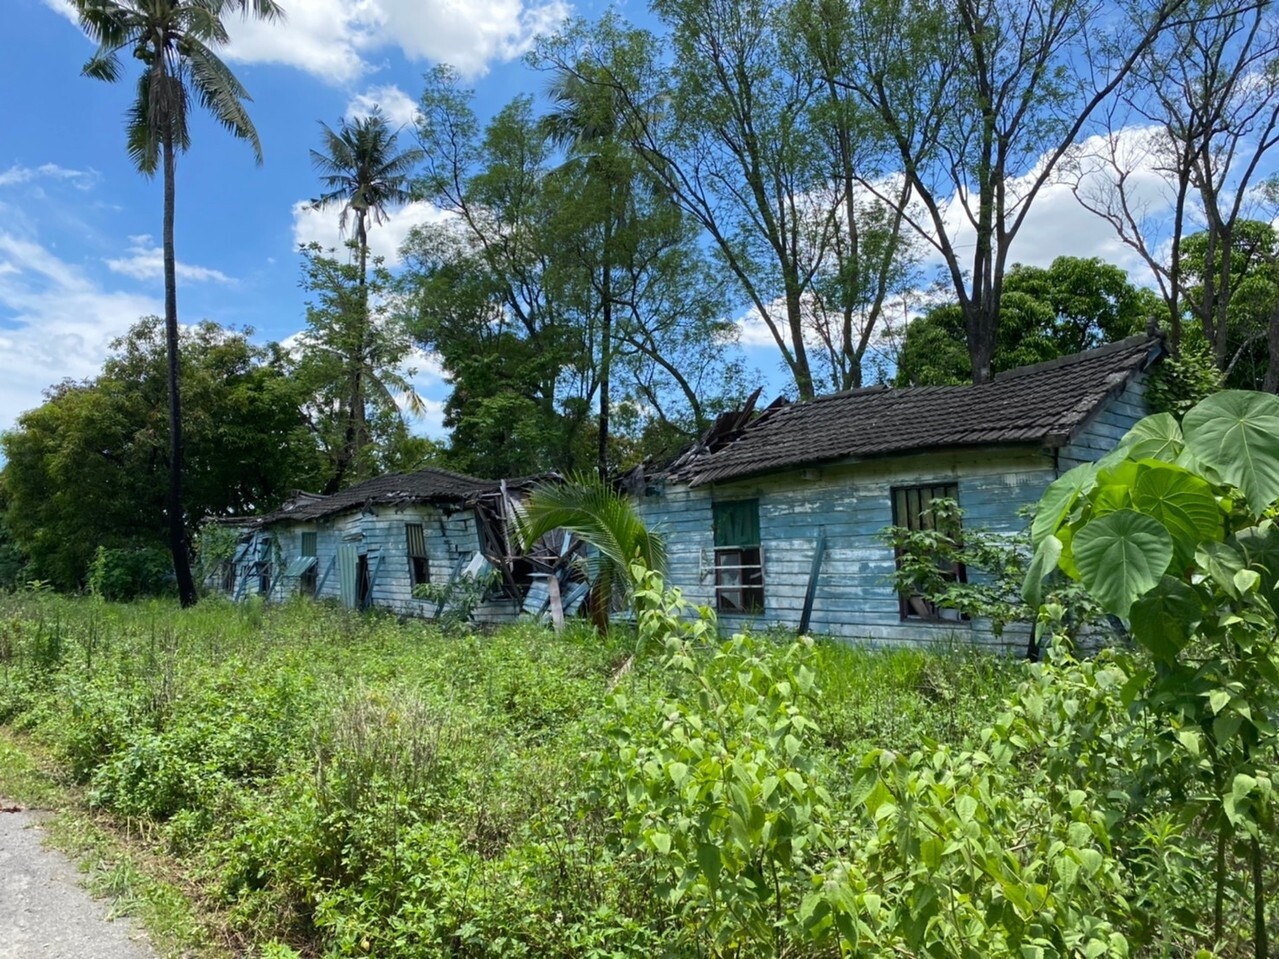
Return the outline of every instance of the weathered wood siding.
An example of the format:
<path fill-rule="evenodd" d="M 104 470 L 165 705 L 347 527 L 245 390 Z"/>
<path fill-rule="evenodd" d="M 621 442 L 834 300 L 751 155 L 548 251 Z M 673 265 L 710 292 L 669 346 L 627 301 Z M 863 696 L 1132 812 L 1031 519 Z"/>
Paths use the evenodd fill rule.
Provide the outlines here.
<path fill-rule="evenodd" d="M 1146 415 L 1145 391 L 1147 378 L 1145 374 L 1137 377 L 1112 401 L 1102 406 L 1077 434 L 1071 443 L 1059 451 L 1059 465 L 1062 472 L 1086 462 L 1094 462 L 1113 449 L 1132 426 Z"/>
<path fill-rule="evenodd" d="M 373 577 L 370 604 L 405 615 L 434 618 L 437 603 L 412 597 L 411 570 L 405 526 L 412 523 L 423 524 L 431 583 L 446 583 L 460 572 L 479 550 L 479 538 L 473 509 L 448 510 L 425 504 L 413 504 L 398 509 L 381 507 L 366 511 L 352 510 L 314 521 L 278 522 L 256 537 L 271 536 L 278 545 L 282 563 L 277 563 L 276 580 L 270 599 L 277 600 L 298 593 L 299 578 L 280 578 L 280 573 L 300 555 L 303 532 L 317 533 L 317 583 L 320 587 L 316 598 L 339 601 L 341 594 L 337 556 L 340 543 L 355 543 L 359 554 L 367 557 L 369 576 Z M 502 621 L 512 619 L 518 612 L 517 601 L 499 597 L 482 604 L 473 615 L 480 621 Z M 252 582 L 246 596 L 258 592 Z"/>
<path fill-rule="evenodd" d="M 758 498 L 764 573 L 764 612 L 757 616 L 720 616 L 723 629 L 798 628 L 819 534 L 825 533 L 825 553 L 817 581 L 809 630 L 814 633 L 875 642 L 938 642 L 957 635 L 980 642 L 992 639 L 970 623 L 901 621 L 897 594 L 890 582 L 895 557 L 880 533 L 893 522 L 891 489 L 900 486 L 955 484 L 968 523 L 1011 533 L 1025 524 L 1016 513 L 1022 504 L 1036 500 L 1055 473 L 1051 456 L 1040 452 L 1011 450 L 979 453 L 935 454 L 860 462 L 785 473 L 757 480 L 696 489 L 673 484 L 640 504 L 646 519 L 666 534 L 668 546 L 668 580 L 696 604 L 715 605 L 712 503 L 719 500 Z"/>

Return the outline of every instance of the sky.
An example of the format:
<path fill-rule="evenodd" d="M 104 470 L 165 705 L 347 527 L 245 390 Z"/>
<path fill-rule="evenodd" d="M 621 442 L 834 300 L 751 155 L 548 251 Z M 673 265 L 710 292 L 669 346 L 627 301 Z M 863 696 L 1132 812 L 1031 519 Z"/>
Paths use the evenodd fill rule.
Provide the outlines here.
<path fill-rule="evenodd" d="M 488 116 L 518 93 L 545 91 L 546 79 L 521 61 L 537 33 L 553 31 L 569 16 L 597 17 L 608 0 L 284 0 L 288 17 L 282 25 L 231 21 L 232 43 L 222 52 L 254 99 L 249 108 L 262 142 L 265 163 L 257 167 L 249 146 L 230 137 L 202 114 L 194 118 L 191 150 L 178 159 L 176 223 L 180 321 L 252 327 L 257 341 L 285 340 L 304 326 L 305 296 L 299 285 L 298 243 L 339 244 L 338 210 L 314 211 L 306 202 L 320 190 L 308 151 L 320 144 L 320 121 L 333 126 L 378 104 L 395 122 L 410 123 L 424 73 L 440 62 L 453 63 L 475 89 L 477 112 Z M 0 78 L 5 120 L 0 138 L 0 431 L 12 426 L 21 412 L 41 404 L 43 389 L 65 378 L 83 379 L 97 374 L 111 342 L 142 315 L 163 313 L 160 241 L 161 182 L 140 177 L 125 154 L 124 117 L 133 89 L 133 74 L 111 85 L 81 77 L 78 70 L 94 48 L 79 30 L 66 0 L 5 0 L 6 28 L 0 36 Z M 1045 266 L 1057 255 L 1098 256 L 1133 269 L 1135 279 L 1146 282 L 1136 261 L 1101 221 L 1081 209 L 1065 186 L 1052 186 L 1039 196 L 1013 253 L 1018 261 Z M 429 408 L 415 430 L 438 437 L 447 384 L 428 357 L 420 357 L 415 381 Z M 389 223 L 372 231 L 372 249 L 396 263 L 396 248 L 412 226 L 439 214 L 421 203 L 394 212 Z M 758 326 L 745 321 L 742 339 L 752 377 L 776 381 L 779 360 Z M 645 22 L 644 6 L 623 4 L 621 14 Z"/>

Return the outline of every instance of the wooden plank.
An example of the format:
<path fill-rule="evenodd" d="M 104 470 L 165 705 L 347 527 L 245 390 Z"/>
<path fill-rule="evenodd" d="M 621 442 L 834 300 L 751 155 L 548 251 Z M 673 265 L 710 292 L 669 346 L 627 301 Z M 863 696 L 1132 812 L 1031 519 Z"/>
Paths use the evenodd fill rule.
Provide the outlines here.
<path fill-rule="evenodd" d="M 826 534 L 824 529 L 819 531 L 814 550 L 812 564 L 804 600 L 803 608 L 798 627 L 798 631 L 802 634 L 807 632 L 810 624 L 816 593 L 817 582 L 826 550 Z"/>

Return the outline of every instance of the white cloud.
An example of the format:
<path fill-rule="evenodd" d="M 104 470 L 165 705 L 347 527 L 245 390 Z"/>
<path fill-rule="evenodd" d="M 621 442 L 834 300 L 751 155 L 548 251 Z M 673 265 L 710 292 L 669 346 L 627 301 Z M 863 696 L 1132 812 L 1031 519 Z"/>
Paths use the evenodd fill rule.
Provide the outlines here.
<path fill-rule="evenodd" d="M 391 126 L 395 128 L 414 125 L 420 116 L 417 103 L 397 86 L 392 84 L 370 88 L 354 97 L 348 105 L 345 116 L 347 120 L 361 119 L 370 115 L 374 109 L 379 107 Z"/>
<path fill-rule="evenodd" d="M 370 69 L 364 55 L 382 45 L 386 20 L 377 0 L 306 0 L 287 4 L 283 22 L 269 22 L 251 18 L 228 17 L 225 21 L 232 40 L 225 52 L 228 59 L 249 63 L 274 63 L 301 69 L 331 83 L 347 83 L 357 79 Z"/>
<path fill-rule="evenodd" d="M 141 316 L 160 313 L 163 304 L 149 297 L 102 289 L 79 270 L 39 244 L 7 232 L 0 232 L 0 370 L 0 430 L 11 426 L 20 412 L 40 405 L 44 388 L 65 378 L 83 379 L 97 374 L 109 350 L 109 341 L 123 334 Z"/>
<path fill-rule="evenodd" d="M 409 57 L 450 63 L 467 76 L 483 75 L 492 60 L 509 61 L 522 55 L 530 49 L 536 36 L 554 31 L 569 15 L 569 5 L 563 0 L 554 0 L 530 6 L 522 0 L 412 0 L 380 0 L 386 19 L 387 32 Z"/>
<path fill-rule="evenodd" d="M 38 179 L 50 179 L 68 182 L 79 189 L 86 190 L 91 189 L 97 181 L 99 176 L 97 172 L 92 170 L 80 170 L 65 168 L 53 163 L 46 163 L 36 167 L 28 167 L 16 164 L 4 171 L 0 171 L 0 187 L 7 187 L 31 182 Z"/>
<path fill-rule="evenodd" d="M 1077 186 L 1082 195 L 1101 195 L 1111 188 L 1116 174 L 1097 159 L 1105 139 L 1094 136 L 1079 144 L 1054 172 L 1053 177 L 1040 189 L 1011 247 L 1009 262 L 1046 267 L 1058 256 L 1097 257 L 1126 269 L 1135 283 L 1153 282 L 1144 261 L 1132 248 L 1120 240 L 1109 222 L 1081 205 L 1072 190 Z M 1157 172 L 1158 159 L 1149 148 L 1149 130 L 1134 127 L 1119 132 L 1118 140 L 1127 170 L 1126 187 L 1149 219 L 1146 226 L 1153 230 L 1163 229 L 1170 220 L 1172 204 L 1164 178 Z M 964 198 L 956 192 L 942 206 L 949 236 L 963 266 L 969 265 L 975 242 L 975 231 L 964 209 Z M 1041 171 L 1038 163 L 1034 170 L 1009 182 L 1009 198 L 1021 197 Z M 924 267 L 939 268 L 942 264 L 941 256 L 928 246 Z M 970 209 L 975 210 L 980 198 L 974 193 L 966 199 Z"/>
<path fill-rule="evenodd" d="M 304 70 L 332 83 L 351 83 L 372 70 L 369 58 L 380 49 L 397 46 L 409 59 L 451 64 L 468 77 L 482 76 L 493 61 L 510 61 L 528 51 L 537 35 L 554 31 L 567 17 L 571 9 L 565 0 L 546 0 L 529 4 L 520 0 L 308 0 L 288 5 L 285 22 L 275 23 L 231 18 L 227 25 L 232 38 L 227 57 L 242 62 L 280 63 Z"/>
<path fill-rule="evenodd" d="M 63 16 L 71 22 L 78 25 L 78 16 L 73 5 L 70 0 L 44 0 L 44 4 L 53 11 Z"/>
<path fill-rule="evenodd" d="M 373 254 L 384 257 L 388 265 L 395 266 L 401 262 L 399 249 L 413 228 L 427 223 L 440 222 L 448 215 L 425 201 L 416 201 L 388 212 L 387 222 L 369 228 L 369 246 Z M 318 243 L 325 249 L 342 249 L 349 236 L 343 237 L 340 230 L 340 212 L 338 208 L 315 209 L 309 201 L 298 201 L 293 206 L 293 230 L 295 245 Z"/>
<path fill-rule="evenodd" d="M 141 280 L 154 279 L 163 276 L 163 250 L 155 244 L 150 234 L 129 236 L 130 244 L 127 257 L 104 259 L 105 264 L 113 272 Z M 178 278 L 195 282 L 212 281 L 222 283 L 232 283 L 232 279 L 218 270 L 179 262 L 175 263 Z"/>
<path fill-rule="evenodd" d="M 491 63 L 515 60 L 530 49 L 536 36 L 553 32 L 568 18 L 572 6 L 565 0 L 296 0 L 287 3 L 284 21 L 270 22 L 230 15 L 225 19 L 232 40 L 225 52 L 227 59 L 245 63 L 272 63 L 298 68 L 332 84 L 350 84 L 376 68 L 369 60 L 380 50 L 397 46 L 408 59 L 452 64 L 467 78 L 485 75 Z M 70 0 L 44 0 L 45 5 L 74 23 L 79 21 Z"/>

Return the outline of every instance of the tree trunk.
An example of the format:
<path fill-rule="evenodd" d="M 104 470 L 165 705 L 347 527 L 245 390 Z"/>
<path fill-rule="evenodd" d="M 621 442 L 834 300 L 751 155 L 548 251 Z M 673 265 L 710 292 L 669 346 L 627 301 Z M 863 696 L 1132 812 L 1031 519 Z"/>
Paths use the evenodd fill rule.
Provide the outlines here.
<path fill-rule="evenodd" d="M 1250 844 L 1252 881 L 1253 885 L 1254 935 L 1254 952 L 1256 959 L 1269 959 L 1268 932 L 1266 921 L 1266 901 L 1264 872 L 1265 868 L 1265 860 L 1259 839 L 1253 835 Z"/>
<path fill-rule="evenodd" d="M 363 365 L 368 336 L 367 328 L 368 306 L 367 279 L 367 258 L 368 248 L 364 210 L 357 210 L 356 236 L 358 263 L 358 287 L 356 329 L 354 352 L 346 357 L 348 392 L 341 447 L 339 451 L 334 476 L 328 487 L 328 492 L 336 492 L 343 487 L 347 476 L 351 474 L 361 479 L 359 456 L 367 442 L 366 412 L 363 384 Z"/>
<path fill-rule="evenodd" d="M 1279 301 L 1272 309 L 1269 321 L 1267 335 L 1268 361 L 1263 384 L 1263 388 L 1266 392 L 1273 393 L 1279 392 Z"/>
<path fill-rule="evenodd" d="M 175 186 L 175 149 L 171 132 L 166 129 L 163 138 L 164 211 L 163 216 L 163 261 L 165 288 L 165 321 L 168 367 L 169 425 L 169 456 L 168 525 L 169 539 L 180 602 L 184 608 L 196 604 L 197 596 L 190 566 L 182 494 L 183 454 L 180 399 L 180 358 L 177 314 L 174 233 Z"/>
<path fill-rule="evenodd" d="M 366 225 L 366 211 L 360 209 L 357 213 L 357 240 L 359 248 L 359 289 L 358 350 L 353 367 L 354 379 L 352 400 L 353 434 L 352 461 L 358 476 L 361 472 L 361 456 L 368 445 L 366 400 L 363 380 L 367 358 L 369 334 L 369 305 L 367 279 L 368 239 Z"/>
<path fill-rule="evenodd" d="M 993 364 L 996 342 L 998 306 L 990 303 L 970 301 L 964 308 L 967 344 L 972 366 L 973 384 L 989 383 L 994 377 Z"/>
<path fill-rule="evenodd" d="M 612 192 L 610 184 L 609 194 L 610 206 L 604 226 L 601 294 L 602 299 L 601 335 L 600 392 L 597 469 L 601 483 L 608 483 L 608 448 L 610 404 L 610 383 L 612 339 L 612 278 L 611 274 L 612 232 Z"/>

